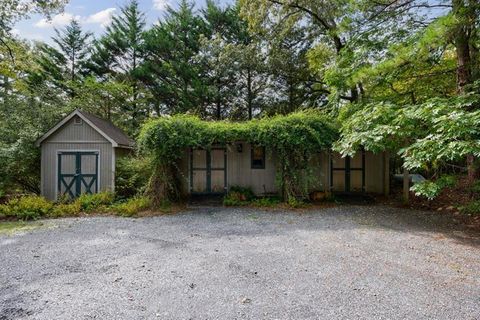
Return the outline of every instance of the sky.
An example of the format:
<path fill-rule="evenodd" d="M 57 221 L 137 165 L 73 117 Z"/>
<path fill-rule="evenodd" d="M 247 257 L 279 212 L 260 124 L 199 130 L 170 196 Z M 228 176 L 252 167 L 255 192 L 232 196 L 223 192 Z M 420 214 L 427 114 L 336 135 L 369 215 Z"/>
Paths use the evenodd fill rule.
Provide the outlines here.
<path fill-rule="evenodd" d="M 101 35 L 111 20 L 111 15 L 119 13 L 121 7 L 128 3 L 128 0 L 70 0 L 63 13 L 52 17 L 50 21 L 39 15 L 34 15 L 29 18 L 17 23 L 13 31 L 13 33 L 22 38 L 52 43 L 51 38 L 55 34 L 54 28 L 60 29 L 70 22 L 73 17 L 82 23 L 84 30 L 92 32 L 97 37 Z M 164 16 L 167 5 L 175 8 L 178 4 L 179 0 L 139 0 L 141 10 L 146 14 L 147 24 L 151 25 Z M 201 8 L 205 5 L 205 0 L 194 0 L 195 7 L 197 10 Z M 218 3 L 222 5 L 234 3 L 234 0 L 217 0 Z"/>

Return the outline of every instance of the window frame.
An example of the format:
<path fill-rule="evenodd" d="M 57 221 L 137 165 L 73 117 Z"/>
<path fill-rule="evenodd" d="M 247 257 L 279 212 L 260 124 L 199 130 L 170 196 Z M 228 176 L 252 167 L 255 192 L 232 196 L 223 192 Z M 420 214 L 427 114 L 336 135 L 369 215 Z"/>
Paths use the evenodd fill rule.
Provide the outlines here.
<path fill-rule="evenodd" d="M 266 163 L 266 151 L 264 146 L 254 145 L 252 145 L 251 148 L 251 169 L 257 169 L 262 170 L 260 169 L 265 169 Z M 254 152 L 255 148 L 261 148 L 263 152 L 262 163 L 262 165 L 254 165 Z"/>

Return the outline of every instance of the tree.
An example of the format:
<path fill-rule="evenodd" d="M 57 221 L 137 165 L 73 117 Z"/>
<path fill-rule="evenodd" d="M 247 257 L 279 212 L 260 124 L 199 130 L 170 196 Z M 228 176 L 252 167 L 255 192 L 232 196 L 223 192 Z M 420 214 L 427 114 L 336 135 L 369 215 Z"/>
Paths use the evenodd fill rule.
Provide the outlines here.
<path fill-rule="evenodd" d="M 124 104 L 124 111 L 130 115 L 130 131 L 135 132 L 141 122 L 148 115 L 148 110 L 143 101 L 139 77 L 139 69 L 143 61 L 141 49 L 143 47 L 145 26 L 145 15 L 139 9 L 138 1 L 132 0 L 130 3 L 121 9 L 121 14 L 113 17 L 111 25 L 107 27 L 106 34 L 99 40 L 95 43 L 90 63 L 88 64 L 88 68 L 99 77 L 105 80 L 109 79 L 113 79 L 130 85 L 132 89 L 132 95 L 127 104 Z"/>
<path fill-rule="evenodd" d="M 27 0 L 3 0 L 0 4 L 0 45 L 7 47 L 8 55 L 13 61 L 14 57 L 13 52 L 8 43 L 7 39 L 14 24 L 21 19 L 37 13 L 50 17 L 51 14 L 61 11 L 68 1 L 69 0 L 45 0 L 39 1 Z"/>
<path fill-rule="evenodd" d="M 48 85 L 43 81 L 32 83 L 36 78 L 29 76 L 31 71 L 39 68 L 34 57 L 38 55 L 35 47 L 31 48 L 25 43 L 11 40 L 10 47 L 15 57 L 15 65 L 7 60 L 0 62 L 0 74 L 4 79 L 0 93 L 0 190 L 7 190 L 12 193 L 17 191 L 38 193 L 40 189 L 40 150 L 34 146 L 35 139 L 45 132 L 69 110 L 58 89 Z M 0 52 L 5 53 L 8 48 L 0 46 Z"/>
<path fill-rule="evenodd" d="M 80 81 L 85 71 L 85 66 L 88 59 L 90 40 L 92 34 L 87 32 L 83 32 L 78 21 L 72 20 L 68 26 L 62 30 L 55 29 L 56 36 L 51 39 L 57 44 L 58 49 L 46 44 L 41 44 L 40 48 L 41 52 L 38 62 L 41 68 L 39 72 L 39 76 L 59 87 L 67 90 L 70 96 L 74 96 L 75 92 L 72 88 L 73 84 Z"/>
<path fill-rule="evenodd" d="M 143 52 L 145 60 L 140 73 L 143 81 L 153 97 L 157 114 L 191 112 L 204 115 L 204 107 L 206 99 L 206 86 L 201 77 L 201 66 L 196 58 L 200 48 L 200 38 L 208 32 L 204 21 L 193 13 L 193 5 L 184 0 L 180 4 L 177 10 L 168 8 L 164 21 L 160 21 L 150 30 L 146 32 Z"/>

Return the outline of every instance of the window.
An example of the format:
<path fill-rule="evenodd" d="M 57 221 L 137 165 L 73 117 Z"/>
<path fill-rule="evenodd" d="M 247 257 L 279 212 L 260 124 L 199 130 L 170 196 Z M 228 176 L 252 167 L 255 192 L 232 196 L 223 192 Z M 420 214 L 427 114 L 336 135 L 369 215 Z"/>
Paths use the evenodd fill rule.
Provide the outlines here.
<path fill-rule="evenodd" d="M 81 118 L 79 117 L 75 117 L 74 120 L 74 124 L 77 125 L 82 125 L 82 121 L 83 122 Z"/>
<path fill-rule="evenodd" d="M 251 168 L 254 169 L 265 169 L 265 147 L 261 146 L 252 146 L 251 155 Z"/>

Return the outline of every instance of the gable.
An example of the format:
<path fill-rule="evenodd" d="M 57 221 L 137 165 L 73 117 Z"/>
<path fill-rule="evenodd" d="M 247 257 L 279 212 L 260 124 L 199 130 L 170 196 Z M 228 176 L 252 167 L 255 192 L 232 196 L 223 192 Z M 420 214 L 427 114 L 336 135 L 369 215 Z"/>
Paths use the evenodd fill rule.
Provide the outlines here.
<path fill-rule="evenodd" d="M 77 115 L 75 115 L 69 120 L 49 136 L 42 142 L 58 142 L 56 143 L 65 142 L 110 142 L 105 138 L 96 130 Z M 78 119 L 81 123 L 77 123 Z"/>

